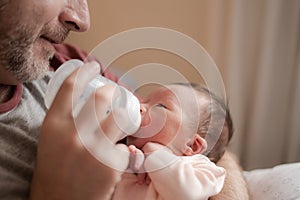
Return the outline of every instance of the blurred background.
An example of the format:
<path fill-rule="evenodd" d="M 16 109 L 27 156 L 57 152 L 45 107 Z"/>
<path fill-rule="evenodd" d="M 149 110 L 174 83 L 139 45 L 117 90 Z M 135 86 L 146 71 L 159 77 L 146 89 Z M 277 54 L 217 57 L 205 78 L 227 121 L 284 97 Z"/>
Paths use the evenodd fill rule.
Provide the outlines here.
<path fill-rule="evenodd" d="M 76 45 L 89 52 L 101 42 L 113 35 L 131 29 L 141 27 L 162 27 L 176 30 L 189 36 L 198 42 L 206 49 L 217 65 L 223 78 L 230 107 L 233 117 L 235 128 L 235 132 L 229 148 L 239 157 L 243 167 L 247 170 L 271 167 L 282 163 L 299 162 L 300 158 L 300 9 L 300 0 L 190 0 L 186 1 L 180 0 L 154 0 L 150 1 L 136 0 L 127 1 L 107 0 L 89 0 L 92 26 L 88 33 L 72 33 L 67 41 Z M 116 60 L 112 65 L 119 67 L 122 72 L 141 64 L 154 62 L 165 64 L 183 72 L 192 81 L 199 80 L 187 62 L 179 57 L 166 52 L 148 49 L 129 53 Z"/>

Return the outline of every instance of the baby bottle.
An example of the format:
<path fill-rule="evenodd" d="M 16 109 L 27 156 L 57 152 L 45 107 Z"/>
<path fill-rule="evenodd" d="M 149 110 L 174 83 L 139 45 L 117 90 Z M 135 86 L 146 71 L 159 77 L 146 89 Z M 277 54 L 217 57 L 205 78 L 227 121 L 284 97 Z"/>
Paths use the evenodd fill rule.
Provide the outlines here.
<path fill-rule="evenodd" d="M 90 81 L 80 97 L 77 104 L 73 108 L 73 114 L 75 118 L 83 106 L 86 102 L 88 98 L 95 90 L 95 89 L 103 86 L 109 84 L 116 86 L 119 90 L 118 95 L 113 99 L 110 107 L 108 111 L 112 111 L 117 108 L 124 108 L 129 119 L 128 124 L 121 123 L 117 124 L 122 131 L 129 135 L 133 134 L 137 131 L 139 127 L 141 122 L 140 109 L 140 104 L 138 99 L 128 90 L 124 87 L 118 85 L 114 82 L 100 75 L 99 75 L 91 81 Z M 79 60 L 74 59 L 68 61 L 63 64 L 58 68 L 49 82 L 46 90 L 45 97 L 45 103 L 47 108 L 51 108 L 50 107 L 59 89 L 63 82 L 74 70 L 85 64 Z M 118 118 L 118 116 L 114 116 L 114 120 Z"/>

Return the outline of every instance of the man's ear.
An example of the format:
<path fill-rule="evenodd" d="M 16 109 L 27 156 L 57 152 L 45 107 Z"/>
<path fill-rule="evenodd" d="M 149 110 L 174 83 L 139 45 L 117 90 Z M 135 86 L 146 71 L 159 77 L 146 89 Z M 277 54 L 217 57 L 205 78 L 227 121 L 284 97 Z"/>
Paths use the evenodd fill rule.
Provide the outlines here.
<path fill-rule="evenodd" d="M 195 136 L 191 142 L 191 143 L 183 153 L 183 155 L 188 156 L 189 156 L 202 153 L 206 150 L 207 146 L 207 144 L 206 140 L 197 134 L 196 136 L 195 134 Z"/>

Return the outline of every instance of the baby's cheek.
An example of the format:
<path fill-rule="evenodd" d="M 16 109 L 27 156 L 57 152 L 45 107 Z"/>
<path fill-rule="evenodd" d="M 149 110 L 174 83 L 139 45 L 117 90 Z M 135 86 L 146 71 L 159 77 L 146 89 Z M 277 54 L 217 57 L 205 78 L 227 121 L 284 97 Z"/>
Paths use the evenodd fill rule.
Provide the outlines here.
<path fill-rule="evenodd" d="M 150 112 L 149 118 L 147 119 L 147 123 L 142 123 L 142 125 L 138 132 L 134 134 L 135 137 L 144 138 L 149 138 L 154 136 L 162 131 L 165 127 L 167 119 L 167 117 L 166 113 L 163 109 L 159 108 L 152 108 Z"/>

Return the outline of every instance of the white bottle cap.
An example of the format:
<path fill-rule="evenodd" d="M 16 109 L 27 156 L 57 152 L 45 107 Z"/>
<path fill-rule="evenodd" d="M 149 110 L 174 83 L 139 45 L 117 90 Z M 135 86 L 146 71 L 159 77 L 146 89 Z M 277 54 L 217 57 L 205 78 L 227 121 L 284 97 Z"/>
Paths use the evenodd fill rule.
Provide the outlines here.
<path fill-rule="evenodd" d="M 117 123 L 123 121 L 116 116 L 114 118 L 117 124 L 122 131 L 127 134 L 130 135 L 136 132 L 140 126 L 141 120 L 140 109 L 140 105 L 139 101 L 130 91 L 123 87 L 118 85 L 114 82 L 100 75 L 90 82 L 80 98 L 77 105 L 75 107 L 73 113 L 75 117 L 76 117 L 82 107 L 86 102 L 86 101 L 95 89 L 100 87 L 106 84 L 112 84 L 118 86 L 120 93 L 116 99 L 112 102 L 111 109 L 112 110 L 119 108 L 124 108 L 129 119 L 129 123 L 123 124 L 125 123 Z M 58 68 L 49 82 L 45 95 L 45 103 L 47 108 L 49 109 L 60 87 L 65 79 L 76 69 L 84 64 L 82 61 L 73 59 L 68 61 L 63 64 Z"/>
<path fill-rule="evenodd" d="M 53 76 L 50 80 L 47 87 L 45 94 L 45 104 L 48 109 L 49 109 L 59 89 L 66 78 L 76 69 L 84 64 L 82 61 L 76 59 L 72 59 L 64 63 L 56 70 L 54 75 Z"/>

